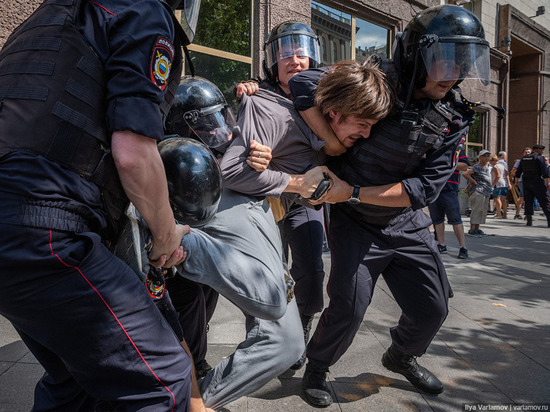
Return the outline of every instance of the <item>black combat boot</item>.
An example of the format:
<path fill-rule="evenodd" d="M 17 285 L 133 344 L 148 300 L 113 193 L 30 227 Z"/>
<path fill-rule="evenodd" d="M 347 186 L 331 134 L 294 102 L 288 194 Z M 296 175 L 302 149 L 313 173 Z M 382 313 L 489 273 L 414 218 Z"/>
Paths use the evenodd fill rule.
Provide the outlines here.
<path fill-rule="evenodd" d="M 311 328 L 314 315 L 309 316 L 300 314 L 300 317 L 303 329 L 305 345 L 307 346 L 309 340 Z M 306 349 L 300 358 L 295 364 L 289 368 L 293 370 L 298 370 L 305 364 L 306 360 Z"/>
<path fill-rule="evenodd" d="M 393 343 L 388 350 L 384 354 L 382 358 L 382 363 L 384 367 L 393 372 L 401 374 L 408 380 L 418 389 L 430 394 L 438 394 L 442 393 L 444 389 L 443 385 L 438 378 L 425 368 L 419 365 L 416 360 L 416 357 L 408 355 L 394 347 Z"/>
<path fill-rule="evenodd" d="M 306 369 L 302 381 L 302 386 L 306 400 L 312 405 L 318 407 L 326 407 L 332 404 L 333 400 L 326 382 L 326 375 L 328 371 L 328 368 L 318 368 L 310 362 L 307 362 Z"/>
<path fill-rule="evenodd" d="M 526 226 L 532 226 L 532 215 L 526 215 L 526 217 L 527 221 Z"/>
<path fill-rule="evenodd" d="M 547 217 L 547 225 L 550 229 L 550 217 Z"/>

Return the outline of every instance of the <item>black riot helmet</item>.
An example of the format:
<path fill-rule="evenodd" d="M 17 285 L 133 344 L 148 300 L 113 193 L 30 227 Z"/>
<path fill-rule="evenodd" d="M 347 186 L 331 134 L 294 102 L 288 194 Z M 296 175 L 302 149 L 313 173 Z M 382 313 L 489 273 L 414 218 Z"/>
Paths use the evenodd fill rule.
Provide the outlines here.
<path fill-rule="evenodd" d="M 277 61 L 294 56 L 309 58 L 309 68 L 315 68 L 319 66 L 320 62 L 320 54 L 319 39 L 311 28 L 306 24 L 296 21 L 286 21 L 279 24 L 272 29 L 264 45 L 265 59 L 263 64 L 266 75 L 273 82 L 277 82 Z"/>
<path fill-rule="evenodd" d="M 233 129 L 236 124 L 232 110 L 222 93 L 213 83 L 201 77 L 183 76 L 180 82 L 171 109 L 168 114 L 165 125 L 165 135 L 175 135 L 197 139 L 206 145 L 216 154 L 223 154 L 231 142 Z"/>
<path fill-rule="evenodd" d="M 163 0 L 175 13 L 177 20 L 187 39 L 187 42 L 182 39 L 184 45 L 192 43 L 195 35 L 201 2 L 201 0 Z"/>
<path fill-rule="evenodd" d="M 397 49 L 395 55 L 402 80 L 418 88 L 425 87 L 425 79 L 427 75 L 434 81 L 445 81 L 454 80 L 458 83 L 464 79 L 477 78 L 486 86 L 490 81 L 489 43 L 485 39 L 484 29 L 478 18 L 471 12 L 461 7 L 449 5 L 442 5 L 426 9 L 415 16 L 406 27 L 401 37 L 397 39 Z"/>
<path fill-rule="evenodd" d="M 176 137 L 163 140 L 157 145 L 164 165 L 168 184 L 170 203 L 176 220 L 182 224 L 187 224 L 193 227 L 201 227 L 208 223 L 216 214 L 221 197 L 222 187 L 222 181 L 221 172 L 217 160 L 208 148 L 201 143 L 187 138 Z"/>

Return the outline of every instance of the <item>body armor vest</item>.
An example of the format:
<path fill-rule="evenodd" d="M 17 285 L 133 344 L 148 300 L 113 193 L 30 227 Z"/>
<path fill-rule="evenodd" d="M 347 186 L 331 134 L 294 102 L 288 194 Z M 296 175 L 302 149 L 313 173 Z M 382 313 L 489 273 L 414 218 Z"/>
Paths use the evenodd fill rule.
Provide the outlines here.
<path fill-rule="evenodd" d="M 0 53 L 0 74 L 9 86 L 0 86 L 0 157 L 17 150 L 27 151 L 38 154 L 71 170 L 100 187 L 109 225 L 106 235 L 108 238 L 115 231 L 128 203 L 115 166 L 111 151 L 111 137 L 107 130 L 105 116 L 106 109 L 104 68 L 102 63 L 75 26 L 75 19 L 84 2 L 80 0 L 46 0 L 29 18 L 12 33 Z M 166 97 L 171 100 L 178 85 L 181 66 L 181 50 L 177 43 L 179 70 L 176 63 Z M 165 117 L 170 106 L 169 101 L 165 101 L 161 108 Z"/>
<path fill-rule="evenodd" d="M 354 147 L 346 152 L 340 167 L 340 177 L 351 185 L 372 186 L 396 183 L 413 176 L 415 171 L 425 158 L 428 151 L 435 150 L 442 144 L 446 132 L 454 116 L 462 116 L 455 110 L 453 101 L 430 101 L 428 106 L 421 110 L 408 110 L 405 114 L 402 109 L 403 102 L 399 100 L 393 113 L 373 126 L 369 138 L 360 140 Z M 368 224 L 378 224 L 384 226 L 407 208 L 401 207 L 386 207 L 367 204 L 352 205 L 348 204 L 340 205 L 347 213 Z M 399 83 L 391 61 L 383 61 L 380 65 L 395 86 Z"/>
<path fill-rule="evenodd" d="M 532 153 L 526 156 L 521 159 L 522 175 L 524 179 L 536 178 L 541 177 L 541 171 L 537 159 L 537 153 Z"/>

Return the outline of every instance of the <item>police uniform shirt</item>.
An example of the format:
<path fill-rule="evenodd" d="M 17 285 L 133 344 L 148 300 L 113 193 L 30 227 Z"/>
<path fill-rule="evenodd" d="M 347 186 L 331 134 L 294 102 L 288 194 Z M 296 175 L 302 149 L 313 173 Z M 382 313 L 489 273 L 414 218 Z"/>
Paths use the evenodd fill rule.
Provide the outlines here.
<path fill-rule="evenodd" d="M 84 2 L 76 25 L 105 68 L 105 85 L 107 102 L 106 124 L 109 135 L 115 131 L 130 130 L 137 134 L 157 139 L 163 138 L 163 121 L 159 105 L 164 99 L 164 93 L 174 52 L 173 46 L 175 33 L 170 10 L 158 0 L 136 2 L 132 0 L 98 1 Z M 18 151 L 11 153 L 0 160 L 0 191 L 24 197 L 57 202 L 60 208 L 71 211 L 86 219 L 96 229 L 105 226 L 105 219 L 99 188 L 95 185 L 53 162 L 29 152 Z M 7 218 L 5 213 L 0 215 L 2 221 L 12 221 L 15 217 Z M 60 60 L 55 64 L 64 64 Z"/>

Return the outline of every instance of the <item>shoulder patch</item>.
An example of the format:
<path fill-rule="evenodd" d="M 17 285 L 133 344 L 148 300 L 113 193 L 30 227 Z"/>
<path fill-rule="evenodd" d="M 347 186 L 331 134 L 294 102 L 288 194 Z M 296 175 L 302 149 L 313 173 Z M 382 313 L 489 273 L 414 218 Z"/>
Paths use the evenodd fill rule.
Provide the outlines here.
<path fill-rule="evenodd" d="M 169 40 L 163 37 L 159 37 L 155 43 L 152 51 L 150 73 L 151 80 L 162 90 L 166 89 L 174 55 L 174 46 Z"/>

